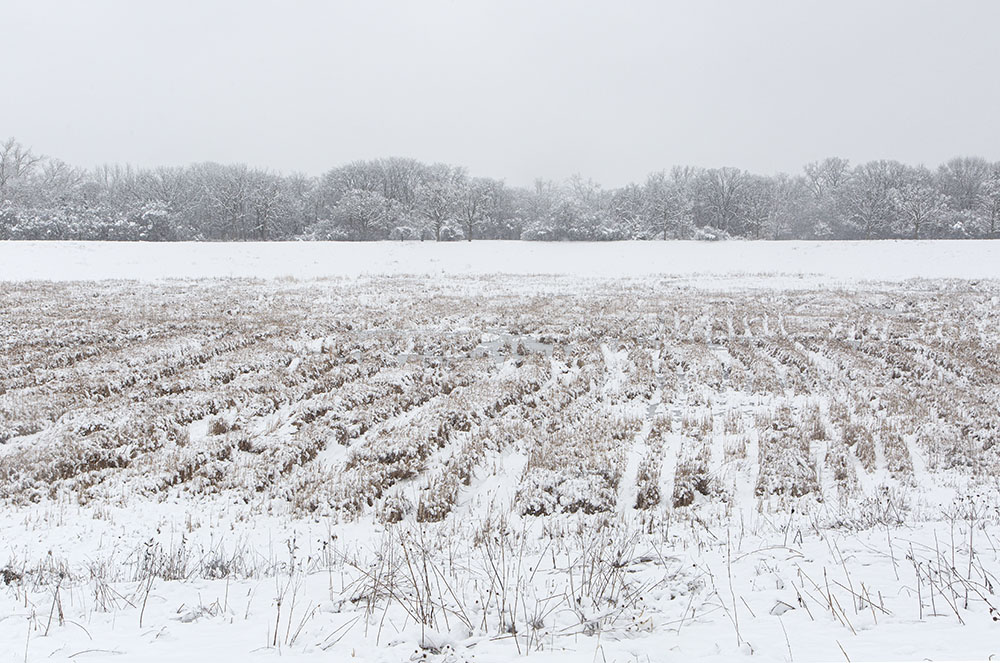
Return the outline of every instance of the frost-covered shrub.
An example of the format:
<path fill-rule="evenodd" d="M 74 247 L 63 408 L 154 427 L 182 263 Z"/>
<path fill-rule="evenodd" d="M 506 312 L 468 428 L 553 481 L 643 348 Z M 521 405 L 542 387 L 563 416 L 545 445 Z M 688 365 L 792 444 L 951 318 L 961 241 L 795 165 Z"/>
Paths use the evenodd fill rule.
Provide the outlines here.
<path fill-rule="evenodd" d="M 705 226 L 703 227 L 695 227 L 693 231 L 693 239 L 703 241 L 718 241 L 732 239 L 734 237 L 723 230 L 709 226 Z"/>
<path fill-rule="evenodd" d="M 11 229 L 17 225 L 17 211 L 6 201 L 0 201 L 0 240 L 4 240 L 11 239 Z"/>
<path fill-rule="evenodd" d="M 339 225 L 334 219 L 321 219 L 312 227 L 307 239 L 321 241 L 343 241 L 351 239 L 347 230 Z"/>
<path fill-rule="evenodd" d="M 457 226 L 447 225 L 441 228 L 440 239 L 442 241 L 460 241 L 466 238 L 461 226 Z"/>
<path fill-rule="evenodd" d="M 397 241 L 414 240 L 420 239 L 420 232 L 413 227 L 406 225 L 398 226 L 393 228 L 390 234 L 390 238 Z"/>

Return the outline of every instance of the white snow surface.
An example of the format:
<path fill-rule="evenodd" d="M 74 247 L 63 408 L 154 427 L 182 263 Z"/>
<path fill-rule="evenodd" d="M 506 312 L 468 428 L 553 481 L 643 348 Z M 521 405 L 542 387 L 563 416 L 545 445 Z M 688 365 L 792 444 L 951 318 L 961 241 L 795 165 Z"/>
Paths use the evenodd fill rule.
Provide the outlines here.
<path fill-rule="evenodd" d="M 239 277 L 268 278 L 290 277 L 303 279 L 373 275 L 415 275 L 552 274 L 587 277 L 786 275 L 833 281 L 890 281 L 924 278 L 1000 279 L 1000 242 L 987 240 L 930 241 L 770 242 L 568 242 L 564 243 L 484 241 L 447 243 L 423 242 L 282 242 L 258 243 L 26 242 L 0 241 L 0 281 L 45 280 L 49 281 Z"/>

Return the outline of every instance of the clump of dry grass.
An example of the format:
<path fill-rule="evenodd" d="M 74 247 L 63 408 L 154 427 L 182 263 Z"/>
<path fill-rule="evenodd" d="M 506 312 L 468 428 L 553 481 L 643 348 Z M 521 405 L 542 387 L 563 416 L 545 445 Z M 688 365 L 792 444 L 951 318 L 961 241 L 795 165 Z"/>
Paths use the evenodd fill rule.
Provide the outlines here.
<path fill-rule="evenodd" d="M 660 489 L 660 464 L 656 458 L 648 456 L 639 465 L 636 478 L 637 486 L 635 508 L 643 510 L 655 508 L 659 505 L 661 500 Z"/>
<path fill-rule="evenodd" d="M 209 435 L 222 435 L 229 432 L 231 429 L 229 422 L 223 417 L 213 417 L 209 422 L 208 429 Z"/>
<path fill-rule="evenodd" d="M 857 422 L 851 422 L 843 429 L 843 442 L 854 454 L 866 471 L 871 472 L 875 470 L 876 464 L 875 436 L 869 427 Z"/>
<path fill-rule="evenodd" d="M 675 472 L 672 504 L 674 508 L 689 506 L 693 504 L 697 495 L 710 496 L 713 491 L 712 479 L 704 456 L 677 464 Z"/>
<path fill-rule="evenodd" d="M 755 492 L 758 496 L 783 495 L 797 498 L 810 494 L 819 494 L 819 485 L 817 472 L 810 446 L 810 436 L 792 423 L 792 416 L 789 410 L 779 410 L 769 428 L 760 433 L 759 446 L 760 472 L 758 476 Z"/>

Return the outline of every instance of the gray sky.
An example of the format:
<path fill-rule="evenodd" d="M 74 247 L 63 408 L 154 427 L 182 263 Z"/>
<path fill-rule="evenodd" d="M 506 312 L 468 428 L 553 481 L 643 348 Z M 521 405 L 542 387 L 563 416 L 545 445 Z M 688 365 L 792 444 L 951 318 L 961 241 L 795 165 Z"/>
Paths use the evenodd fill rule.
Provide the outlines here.
<path fill-rule="evenodd" d="M 883 157 L 934 165 L 953 155 L 974 154 L 1000 160 L 1000 1 L 665 2 L 498 1 L 216 2 L 0 1 L 3 64 L 0 68 L 0 138 L 12 135 L 41 152 L 84 167 L 109 162 L 168 166 L 212 159 L 315 174 L 350 160 L 395 155 L 467 166 L 471 172 L 525 185 L 537 176 L 559 179 L 578 173 L 614 187 L 670 165 L 736 166 L 760 172 L 795 171 L 811 160 L 834 154 L 858 161 Z"/>

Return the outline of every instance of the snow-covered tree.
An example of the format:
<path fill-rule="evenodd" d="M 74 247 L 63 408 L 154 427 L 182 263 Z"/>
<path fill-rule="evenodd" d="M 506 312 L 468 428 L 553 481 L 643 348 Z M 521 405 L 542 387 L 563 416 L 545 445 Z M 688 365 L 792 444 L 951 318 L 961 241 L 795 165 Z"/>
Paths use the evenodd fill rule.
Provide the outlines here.
<path fill-rule="evenodd" d="M 897 212 L 897 217 L 901 225 L 899 233 L 916 240 L 929 235 L 939 235 L 941 223 L 947 209 L 947 198 L 935 188 L 932 174 L 925 168 L 916 168 L 906 173 L 901 182 L 890 193 Z"/>
<path fill-rule="evenodd" d="M 29 177 L 44 161 L 42 157 L 33 153 L 30 148 L 24 147 L 12 137 L 0 143 L 0 201 L 5 199 L 8 192 L 8 187 L 17 181 Z"/>
<path fill-rule="evenodd" d="M 991 165 L 984 159 L 977 157 L 959 157 L 950 160 L 940 166 L 938 170 L 938 176 L 941 192 L 948 197 L 950 205 L 956 210 L 972 210 L 977 207 L 982 186 L 991 177 Z"/>
<path fill-rule="evenodd" d="M 57 159 L 41 158 L 12 138 L 0 143 L 0 238 L 188 240 L 275 240 L 297 238 L 364 239 L 425 238 L 586 240 L 716 238 L 725 237 L 827 239 L 872 239 L 892 237 L 997 237 L 1000 233 L 1000 166 L 977 157 L 956 157 L 932 172 L 891 161 L 875 161 L 852 168 L 845 159 L 831 158 L 807 164 L 800 175 L 757 175 L 734 168 L 701 169 L 683 166 L 651 174 L 644 182 L 607 190 L 579 174 L 563 182 L 539 180 L 531 187 L 506 186 L 502 180 L 467 176 L 462 168 L 401 158 L 358 161 L 334 168 L 319 177 L 283 175 L 243 165 L 201 164 L 167 168 L 136 168 L 111 164 L 91 169 L 78 168 Z"/>
<path fill-rule="evenodd" d="M 652 237 L 658 236 L 662 239 L 684 239 L 693 236 L 695 195 L 694 187 L 699 174 L 695 169 L 675 167 L 668 173 L 661 171 L 648 176 L 644 188 L 649 224 L 648 235 Z"/>
<path fill-rule="evenodd" d="M 465 237 L 468 241 L 472 241 L 478 230 L 495 216 L 499 200 L 499 189 L 503 184 L 484 178 L 474 178 L 462 182 L 458 185 L 457 198 L 457 209 L 458 215 L 461 220 Z"/>
<path fill-rule="evenodd" d="M 898 205 L 894 192 L 903 182 L 905 167 L 898 162 L 882 160 L 869 162 L 856 167 L 839 193 L 846 213 L 847 237 L 854 239 L 875 239 L 888 237 L 893 235 Z"/>
<path fill-rule="evenodd" d="M 429 180 L 417 186 L 415 193 L 416 210 L 425 221 L 425 229 L 437 241 L 458 237 L 460 197 L 465 178 L 464 170 L 444 165 L 439 165 L 434 167 L 434 174 Z"/>
<path fill-rule="evenodd" d="M 353 190 L 346 193 L 340 200 L 333 212 L 333 217 L 318 223 L 314 230 L 314 238 L 319 239 L 336 239 L 367 240 L 387 238 L 399 217 L 399 203 L 386 198 L 381 192 L 364 190 Z"/>
<path fill-rule="evenodd" d="M 649 211 L 643 187 L 635 184 L 630 184 L 614 192 L 611 197 L 611 207 L 614 239 L 639 239 L 647 237 L 650 224 Z"/>
<path fill-rule="evenodd" d="M 736 168 L 727 167 L 707 170 L 700 179 L 700 195 L 705 215 L 706 224 L 726 234 L 738 234 L 742 230 L 741 207 L 748 183 L 747 174 Z"/>
<path fill-rule="evenodd" d="M 984 221 L 985 232 L 987 237 L 996 238 L 1000 229 L 1000 162 L 993 165 L 989 178 L 983 182 L 978 195 L 977 208 Z"/>

